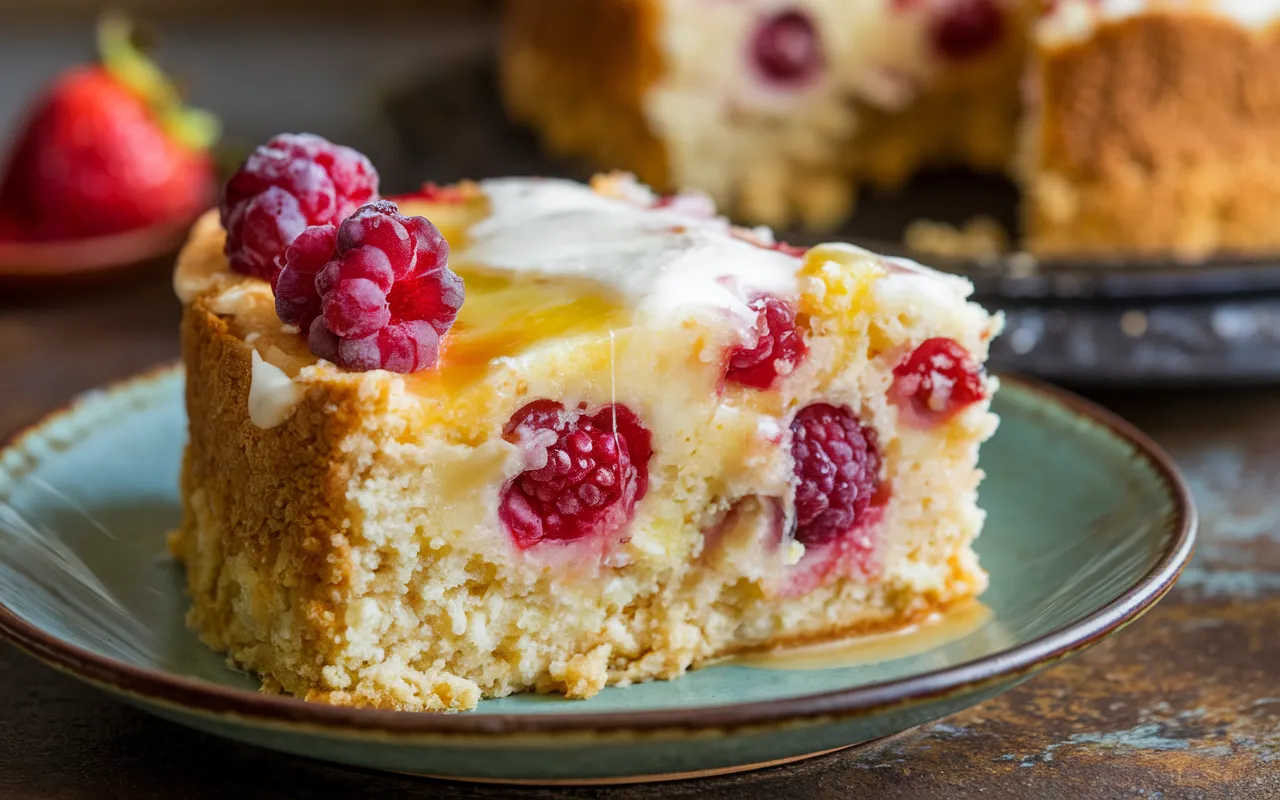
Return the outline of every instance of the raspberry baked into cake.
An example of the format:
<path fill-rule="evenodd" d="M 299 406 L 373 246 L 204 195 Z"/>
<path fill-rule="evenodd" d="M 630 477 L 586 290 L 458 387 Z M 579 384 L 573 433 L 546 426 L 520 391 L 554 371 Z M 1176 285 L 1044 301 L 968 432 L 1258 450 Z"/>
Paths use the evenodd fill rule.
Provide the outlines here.
<path fill-rule="evenodd" d="M 828 229 L 850 216 L 860 186 L 896 187 L 924 167 L 956 165 L 1011 174 L 1022 190 L 1023 246 L 1039 255 L 1144 254 L 1275 251 L 1280 242 L 1280 0 L 705 0 L 509 0 L 500 80 L 508 111 L 538 132 L 549 149 L 610 168 L 627 168 L 658 189 L 699 188 L 742 221 Z"/>
<path fill-rule="evenodd" d="M 676 677 L 697 664 L 738 651 L 856 634 L 906 624 L 982 592 L 987 580 L 970 547 L 984 520 L 976 503 L 978 447 L 997 427 L 988 403 L 997 383 L 981 367 L 1000 321 L 969 301 L 966 281 L 844 245 L 824 245 L 804 252 L 718 218 L 704 195 L 656 196 L 625 173 L 598 177 L 589 185 L 541 178 L 508 178 L 425 189 L 414 196 L 380 200 L 376 172 L 360 154 L 307 135 L 283 135 L 260 147 L 228 185 L 222 207 L 197 223 L 176 267 L 191 432 L 183 467 L 184 518 L 170 545 L 187 572 L 191 624 L 208 644 L 262 677 L 264 688 L 323 702 L 412 710 L 470 710 L 480 699 L 534 689 L 587 698 L 607 685 Z"/>

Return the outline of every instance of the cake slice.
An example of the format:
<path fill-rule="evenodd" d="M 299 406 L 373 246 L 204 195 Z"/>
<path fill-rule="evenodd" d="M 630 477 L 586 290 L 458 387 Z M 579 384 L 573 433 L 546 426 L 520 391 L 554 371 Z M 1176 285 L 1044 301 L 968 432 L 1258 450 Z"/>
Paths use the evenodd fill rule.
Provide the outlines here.
<path fill-rule="evenodd" d="M 393 203 L 376 200 L 376 176 L 358 156 L 309 137 L 282 137 L 255 155 L 229 186 L 221 217 L 212 211 L 196 225 L 176 267 L 191 431 L 181 481 L 185 517 L 170 544 L 187 569 L 191 624 L 208 644 L 262 677 L 264 688 L 322 702 L 412 710 L 470 710 L 480 699 L 534 689 L 587 698 L 606 686 L 675 676 L 725 654 L 899 627 L 982 592 L 987 580 L 971 547 L 984 518 L 976 503 L 978 447 L 997 426 L 988 404 L 996 383 L 981 367 L 1000 321 L 970 301 L 966 281 L 837 243 L 802 252 L 714 215 L 705 196 L 658 196 L 622 173 L 598 177 L 590 186 L 554 179 L 507 178 L 426 190 Z"/>
<path fill-rule="evenodd" d="M 685 2 L 681 0 L 514 0 L 507 5 L 501 72 L 506 108 L 514 118 L 531 126 L 553 152 L 582 157 L 605 169 L 627 168 L 661 190 L 690 188 L 706 191 L 737 219 L 777 226 L 799 223 L 818 229 L 830 228 L 848 217 L 860 184 L 895 187 L 926 165 L 962 165 L 1003 173 L 1014 150 L 1019 109 L 1019 82 L 1028 23 L 1040 11 L 1043 0 L 820 0 L 784 4 L 753 2 Z"/>
<path fill-rule="evenodd" d="M 1200 257 L 1215 252 L 1267 252 L 1280 245 L 1280 70 L 1280 2 L 1211 0 L 1061 0 L 1035 29 L 1032 65 L 1028 77 L 1027 116 L 1022 163 L 1024 231 L 1028 248 L 1042 255 L 1103 255 L 1120 252 Z"/>

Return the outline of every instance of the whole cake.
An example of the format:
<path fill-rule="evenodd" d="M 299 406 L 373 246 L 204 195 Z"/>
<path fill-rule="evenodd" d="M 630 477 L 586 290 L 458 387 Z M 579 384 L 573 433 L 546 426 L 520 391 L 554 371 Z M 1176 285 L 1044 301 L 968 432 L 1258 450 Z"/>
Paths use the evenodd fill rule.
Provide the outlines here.
<path fill-rule="evenodd" d="M 1023 246 L 1041 255 L 1154 254 L 1200 255 L 1210 251 L 1257 251 L 1280 248 L 1280 36 L 1280 0 L 822 0 L 714 2 L 675 0 L 509 0 L 501 80 L 509 112 L 538 130 L 551 150 L 630 170 L 659 189 L 700 188 L 741 221 L 829 229 L 850 215 L 859 185 L 894 187 L 925 166 L 954 165 L 1010 172 L 1023 186 Z"/>
<path fill-rule="evenodd" d="M 600 175 L 590 186 L 553 179 L 509 178 L 435 188 L 391 201 L 378 198 L 376 171 L 360 155 L 311 136 L 285 134 L 257 151 L 228 185 L 222 208 L 198 222 L 176 266 L 191 431 L 181 481 L 185 516 L 170 545 L 187 570 L 191 624 L 210 645 L 261 676 L 265 688 L 324 702 L 414 710 L 470 709 L 481 699 L 532 689 L 586 698 L 608 684 L 676 677 L 696 664 L 738 651 L 861 633 L 906 624 L 980 593 L 987 582 L 971 547 L 984 518 L 976 503 L 978 448 L 997 426 L 988 404 L 997 383 L 981 367 L 1001 321 L 967 300 L 967 282 L 841 244 L 801 251 L 718 217 L 703 195 L 659 196 L 624 174 Z"/>

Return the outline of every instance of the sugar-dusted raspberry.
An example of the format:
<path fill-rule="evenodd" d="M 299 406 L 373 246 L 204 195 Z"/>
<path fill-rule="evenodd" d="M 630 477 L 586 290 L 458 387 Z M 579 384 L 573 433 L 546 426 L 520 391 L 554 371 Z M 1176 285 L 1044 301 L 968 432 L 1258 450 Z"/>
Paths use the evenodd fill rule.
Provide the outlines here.
<path fill-rule="evenodd" d="M 879 489 L 880 456 L 875 431 L 861 423 L 848 408 L 819 403 L 800 409 L 791 425 L 794 469 L 797 483 L 795 500 L 796 540 L 807 546 L 821 545 L 855 531 L 866 514 Z"/>
<path fill-rule="evenodd" d="M 776 297 L 768 296 L 754 299 L 750 306 L 758 315 L 754 326 L 755 344 L 749 348 L 739 344 L 730 351 L 726 380 L 757 389 L 770 389 L 780 376 L 790 374 L 803 359 L 807 352 L 805 341 L 796 324 L 796 311 L 793 305 Z"/>
<path fill-rule="evenodd" d="M 331 224 L 306 227 L 287 248 L 284 260 L 285 267 L 277 275 L 274 288 L 277 314 L 283 322 L 297 325 L 302 332 L 309 331 L 313 321 L 319 317 L 322 311 L 320 294 L 316 287 L 316 275 L 328 264 L 334 253 L 336 238 L 336 227 Z"/>
<path fill-rule="evenodd" d="M 519 548 L 525 549 L 546 541 L 570 541 L 619 530 L 630 519 L 635 503 L 647 492 L 648 462 L 652 453 L 651 434 L 634 412 L 622 405 L 609 405 L 589 414 L 583 407 L 569 410 L 557 401 L 538 399 L 513 414 L 504 431 L 504 438 L 523 447 L 532 465 L 503 488 L 498 515 Z"/>
<path fill-rule="evenodd" d="M 307 228 L 287 251 L 285 264 L 276 281 L 277 313 L 284 322 L 295 324 L 307 334 L 312 353 L 353 370 L 383 369 L 404 373 L 426 369 L 437 363 L 441 339 L 451 327 L 464 300 L 463 280 L 448 268 L 448 244 L 438 230 L 426 218 L 401 216 L 393 202 L 383 200 L 361 207 L 335 230 L 332 225 Z"/>
<path fill-rule="evenodd" d="M 985 397 L 986 391 L 982 368 L 961 345 L 949 338 L 938 337 L 926 340 L 894 368 L 894 382 L 889 393 L 891 400 L 901 408 L 907 408 L 911 413 L 910 418 L 917 423 L 936 424 L 944 421 Z"/>
<path fill-rule="evenodd" d="M 272 281 L 283 264 L 286 249 L 305 228 L 312 225 L 337 224 L 362 205 L 378 197 L 378 175 L 366 157 L 355 151 L 310 134 L 281 134 L 255 150 L 228 182 L 220 205 L 221 221 L 227 233 L 225 250 L 233 269 Z"/>
<path fill-rule="evenodd" d="M 1005 26 L 1004 13 L 995 0 L 947 0 L 935 10 L 935 15 L 930 25 L 930 35 L 934 49 L 942 56 L 957 61 L 975 57 L 994 48 L 1003 35 Z"/>
<path fill-rule="evenodd" d="M 765 19 L 757 28 L 752 46 L 752 56 L 759 72 L 770 81 L 782 85 L 793 85 L 806 81 L 819 72 L 825 65 L 825 58 L 819 34 L 811 17 L 799 10 L 789 9 Z"/>

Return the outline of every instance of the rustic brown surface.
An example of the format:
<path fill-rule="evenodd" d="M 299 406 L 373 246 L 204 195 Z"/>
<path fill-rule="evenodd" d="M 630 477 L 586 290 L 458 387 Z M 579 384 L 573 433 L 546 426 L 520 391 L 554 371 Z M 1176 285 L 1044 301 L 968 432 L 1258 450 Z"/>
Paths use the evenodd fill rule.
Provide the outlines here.
<path fill-rule="evenodd" d="M 196 733 L 133 710 L 0 645 L 0 797 L 13 800 L 33 798 L 315 797 L 684 797 L 735 798 L 809 797 L 948 798 L 974 795 L 1025 798 L 1280 798 L 1280 462 L 1280 389 L 1259 390 L 1110 396 L 1103 399 L 1154 434 L 1185 467 L 1203 512 L 1202 541 L 1195 563 L 1169 598 L 1119 636 L 993 701 L 910 733 L 875 751 L 853 751 L 751 774 L 682 783 L 603 789 L 496 789 L 359 772 L 250 748 Z M 130 285 L 52 302 L 17 302 L 0 286 L 0 433 L 5 433 L 79 391 L 176 356 L 179 309 L 160 270 Z"/>

